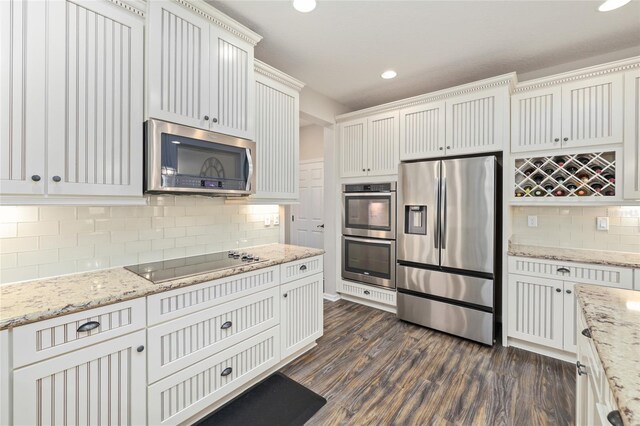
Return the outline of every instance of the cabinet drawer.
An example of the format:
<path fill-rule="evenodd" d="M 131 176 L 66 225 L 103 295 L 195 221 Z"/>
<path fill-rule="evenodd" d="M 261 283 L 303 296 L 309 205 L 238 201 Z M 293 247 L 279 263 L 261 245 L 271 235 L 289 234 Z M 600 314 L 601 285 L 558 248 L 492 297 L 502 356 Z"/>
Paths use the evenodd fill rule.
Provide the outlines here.
<path fill-rule="evenodd" d="M 157 294 L 147 297 L 148 311 L 148 322 L 149 326 L 173 319 L 204 309 L 234 300 L 240 297 L 268 289 L 279 284 L 279 266 L 274 266 L 203 283 Z"/>
<path fill-rule="evenodd" d="M 148 387 L 148 424 L 154 425 L 167 424 L 175 424 L 182 422 L 277 364 L 280 359 L 279 327 L 276 326 L 215 355 L 209 357 L 202 361 Z"/>
<path fill-rule="evenodd" d="M 315 256 L 317 257 L 308 258 L 280 265 L 281 271 L 281 282 L 282 284 L 296 280 L 323 271 L 323 256 Z"/>
<path fill-rule="evenodd" d="M 129 301 L 110 305 L 81 312 L 63 316 L 18 327 L 13 330 L 13 350 L 14 368 L 18 368 L 32 363 L 75 350 L 141 329 L 145 328 L 145 301 L 143 297 Z M 89 325 L 95 327 L 88 331 L 78 331 L 79 327 L 91 322 L 98 322 Z"/>
<path fill-rule="evenodd" d="M 363 285 L 347 281 L 342 281 L 342 288 L 341 292 L 345 294 L 350 295 L 384 304 L 396 307 L 396 293 L 395 291 L 380 289 L 376 287 L 365 285 Z"/>
<path fill-rule="evenodd" d="M 573 262 L 564 262 L 531 258 L 523 257 L 509 256 L 509 273 L 521 274 L 529 276 L 544 277 L 573 281 L 579 283 L 600 285 L 621 288 L 632 289 L 633 285 L 633 270 L 628 268 L 614 267 L 591 264 L 585 264 Z"/>
<path fill-rule="evenodd" d="M 148 329 L 148 362 L 149 370 L 148 381 L 152 383 L 177 371 L 247 339 L 278 324 L 280 315 L 280 304 L 279 289 L 275 287 L 237 300 L 188 315 L 180 318 Z"/>

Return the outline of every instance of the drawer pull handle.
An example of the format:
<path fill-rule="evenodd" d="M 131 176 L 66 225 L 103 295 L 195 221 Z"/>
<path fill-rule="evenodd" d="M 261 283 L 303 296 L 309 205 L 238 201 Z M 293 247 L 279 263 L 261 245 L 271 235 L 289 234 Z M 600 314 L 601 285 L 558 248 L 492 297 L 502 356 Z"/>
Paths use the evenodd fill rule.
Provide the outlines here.
<path fill-rule="evenodd" d="M 233 370 L 231 367 L 227 367 L 221 372 L 221 376 L 227 376 L 231 374 Z"/>
<path fill-rule="evenodd" d="M 301 270 L 299 271 L 305 271 L 307 270 L 307 266 L 303 264 L 304 265 L 301 265 L 299 269 Z"/>
<path fill-rule="evenodd" d="M 580 361 L 577 361 L 576 364 L 577 372 L 579 376 L 586 375 L 587 375 L 587 372 L 583 370 L 582 369 L 586 367 L 585 365 L 580 363 Z"/>
<path fill-rule="evenodd" d="M 232 322 L 231 321 L 227 321 L 221 325 L 221 329 L 227 329 L 231 327 L 232 326 Z"/>
<path fill-rule="evenodd" d="M 562 273 L 570 273 L 570 270 L 569 269 L 564 267 L 561 267 L 557 269 L 557 272 Z"/>
<path fill-rule="evenodd" d="M 607 419 L 611 425 L 618 426 L 623 426 L 623 421 L 621 416 L 618 410 L 610 411 L 607 415 Z"/>
<path fill-rule="evenodd" d="M 581 331 L 581 333 L 582 335 L 588 338 L 592 338 L 592 335 L 589 329 L 587 328 L 586 328 Z"/>
<path fill-rule="evenodd" d="M 99 327 L 100 323 L 97 321 L 90 321 L 81 325 L 77 328 L 77 332 L 87 332 L 95 329 Z"/>
<path fill-rule="evenodd" d="M 370 295 L 370 291 L 368 290 L 364 290 L 364 294 L 366 295 Z"/>

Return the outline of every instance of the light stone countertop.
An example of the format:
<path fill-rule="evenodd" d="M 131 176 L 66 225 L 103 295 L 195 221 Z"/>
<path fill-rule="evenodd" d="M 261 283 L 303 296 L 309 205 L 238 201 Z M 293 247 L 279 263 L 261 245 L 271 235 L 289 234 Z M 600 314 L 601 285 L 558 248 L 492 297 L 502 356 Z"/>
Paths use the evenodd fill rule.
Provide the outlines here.
<path fill-rule="evenodd" d="M 155 284 L 121 267 L 5 285 L 0 286 L 0 330 L 2 330 L 81 311 L 128 300 L 238 274 L 315 256 L 322 255 L 325 251 L 311 248 L 280 244 L 261 246 L 242 249 L 268 260 L 258 263 L 252 263 L 213 272 Z"/>
<path fill-rule="evenodd" d="M 640 292 L 593 285 L 577 285 L 576 290 L 578 301 L 584 313 L 587 324 L 591 333 L 593 342 L 619 409 L 625 423 L 629 425 L 640 425 Z"/>
<path fill-rule="evenodd" d="M 560 261 L 566 261 L 632 268 L 640 268 L 640 253 L 621 252 L 559 247 L 548 247 L 517 244 L 509 244 L 508 256 L 518 256 Z"/>

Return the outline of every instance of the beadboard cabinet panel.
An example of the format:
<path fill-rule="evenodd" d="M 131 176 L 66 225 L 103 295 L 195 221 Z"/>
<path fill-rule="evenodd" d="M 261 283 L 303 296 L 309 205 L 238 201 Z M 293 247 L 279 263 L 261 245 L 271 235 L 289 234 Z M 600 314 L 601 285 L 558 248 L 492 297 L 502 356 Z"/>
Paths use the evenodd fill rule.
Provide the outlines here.
<path fill-rule="evenodd" d="M 564 303 L 563 310 L 564 319 L 563 317 L 563 350 L 575 353 L 577 352 L 577 334 L 576 330 L 577 324 L 577 315 L 579 307 L 575 293 L 575 285 L 580 283 L 564 281 L 563 286 L 564 293 L 563 300 Z"/>
<path fill-rule="evenodd" d="M 323 274 L 320 273 L 282 285 L 280 289 L 282 295 L 281 302 L 281 321 L 280 325 L 282 349 L 281 354 L 283 359 L 312 343 L 318 338 L 322 336 L 323 330 L 323 314 L 322 309 L 323 301 Z"/>
<path fill-rule="evenodd" d="M 623 132 L 623 75 L 619 73 L 601 77 L 586 79 L 562 85 L 562 129 L 563 147 L 618 143 L 622 142 Z"/>
<path fill-rule="evenodd" d="M 145 331 L 137 332 L 20 369 L 14 371 L 13 384 L 13 419 L 15 425 L 81 424 L 138 425 L 146 424 L 146 383 L 145 352 L 138 352 L 137 348 L 145 343 Z"/>
<path fill-rule="evenodd" d="M 444 154 L 445 144 L 445 102 L 441 101 L 407 108 L 400 110 L 399 126 L 400 124 L 400 161 L 423 159 L 441 156 Z"/>
<path fill-rule="evenodd" d="M 297 199 L 299 190 L 299 95 L 297 91 L 257 73 L 256 78 L 256 149 L 257 153 L 256 166 L 257 170 L 256 181 L 257 188 L 255 198 Z"/>
<path fill-rule="evenodd" d="M 216 86 L 217 70 L 211 76 L 210 69 L 210 22 L 203 18 L 170 1 L 153 1 L 149 3 L 149 15 L 147 19 L 148 49 L 148 77 L 149 109 L 148 113 L 150 117 L 195 127 L 204 128 L 209 127 L 209 121 L 204 116 L 215 117 L 218 111 L 211 110 L 209 103 L 210 83 Z"/>
<path fill-rule="evenodd" d="M 640 199 L 640 70 L 626 72 L 624 84 L 625 90 L 624 133 L 624 198 L 637 200 Z"/>
<path fill-rule="evenodd" d="M 368 159 L 367 164 L 367 175 L 371 176 L 390 175 L 397 175 L 399 162 L 399 111 L 375 115 L 368 118 L 367 139 L 368 137 L 367 155 Z"/>
<path fill-rule="evenodd" d="M 115 6 L 101 2 L 88 2 L 77 4 L 66 0 L 49 3 L 48 43 L 50 50 L 47 72 L 48 102 L 48 193 L 56 195 L 142 195 L 142 176 L 139 166 L 142 161 L 143 79 L 143 21 Z"/>
<path fill-rule="evenodd" d="M 367 118 L 343 123 L 340 126 L 340 141 L 341 163 L 341 177 L 351 177 L 366 176 L 367 172 L 366 170 L 367 150 Z"/>
<path fill-rule="evenodd" d="M 17 0 L 0 1 L 0 194 L 43 194 L 45 190 L 45 146 L 48 141 L 44 118 L 47 114 L 45 102 L 46 88 L 43 72 L 47 66 L 46 43 L 46 31 L 47 23 L 45 7 L 38 2 L 29 2 Z"/>
<path fill-rule="evenodd" d="M 519 152 L 535 150 L 556 149 L 561 147 L 561 86 L 526 92 L 514 95 L 511 99 L 511 111 L 512 139 L 511 148 L 512 152 Z"/>

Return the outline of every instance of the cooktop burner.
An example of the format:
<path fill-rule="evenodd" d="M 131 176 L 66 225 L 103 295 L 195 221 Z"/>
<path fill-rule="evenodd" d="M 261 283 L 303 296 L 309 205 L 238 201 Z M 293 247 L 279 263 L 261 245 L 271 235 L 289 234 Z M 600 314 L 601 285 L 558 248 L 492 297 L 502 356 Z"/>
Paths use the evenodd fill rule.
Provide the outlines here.
<path fill-rule="evenodd" d="M 153 262 L 136 265 L 126 266 L 126 269 L 154 283 L 160 283 L 172 280 L 211 272 L 235 267 L 251 263 L 259 263 L 268 260 L 244 252 L 231 251 L 223 252 L 213 253 L 163 261 Z"/>

